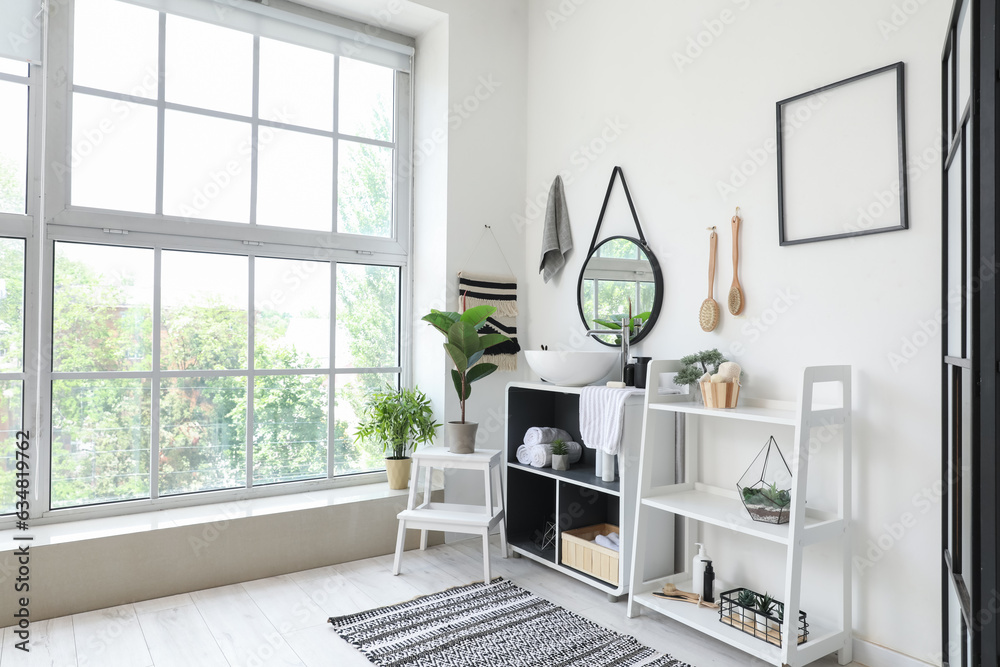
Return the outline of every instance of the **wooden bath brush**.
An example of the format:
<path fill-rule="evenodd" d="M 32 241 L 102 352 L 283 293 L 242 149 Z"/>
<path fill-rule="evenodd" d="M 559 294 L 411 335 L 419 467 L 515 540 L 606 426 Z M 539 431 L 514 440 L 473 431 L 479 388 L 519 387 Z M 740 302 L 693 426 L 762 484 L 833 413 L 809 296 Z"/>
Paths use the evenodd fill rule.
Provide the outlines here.
<path fill-rule="evenodd" d="M 714 285 L 715 269 L 717 249 L 717 235 L 715 226 L 711 227 L 710 244 L 709 278 L 708 293 L 708 297 L 703 302 L 700 309 L 699 321 L 702 329 L 707 332 L 713 331 L 718 324 L 720 313 L 719 305 L 715 302 L 713 297 L 714 291 Z"/>
<path fill-rule="evenodd" d="M 731 221 L 732 227 L 733 261 L 733 280 L 728 297 L 728 306 L 729 310 L 732 315 L 739 315 L 745 307 L 745 301 L 741 286 L 738 277 L 739 255 L 739 228 L 741 220 L 739 216 L 739 207 L 737 207 L 736 212 Z"/>

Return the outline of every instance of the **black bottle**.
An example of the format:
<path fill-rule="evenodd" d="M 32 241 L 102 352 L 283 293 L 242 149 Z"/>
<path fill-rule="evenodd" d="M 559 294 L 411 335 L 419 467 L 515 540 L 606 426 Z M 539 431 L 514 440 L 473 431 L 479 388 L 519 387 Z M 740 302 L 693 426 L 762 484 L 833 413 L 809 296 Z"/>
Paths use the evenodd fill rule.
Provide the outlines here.
<path fill-rule="evenodd" d="M 705 568 L 704 575 L 702 600 L 709 603 L 714 603 L 714 584 L 715 576 L 713 567 L 711 561 L 704 561 L 707 563 Z"/>
<path fill-rule="evenodd" d="M 626 386 L 635 386 L 635 379 L 634 381 L 635 374 L 635 364 L 630 364 L 625 365 L 624 374 L 624 381 Z"/>

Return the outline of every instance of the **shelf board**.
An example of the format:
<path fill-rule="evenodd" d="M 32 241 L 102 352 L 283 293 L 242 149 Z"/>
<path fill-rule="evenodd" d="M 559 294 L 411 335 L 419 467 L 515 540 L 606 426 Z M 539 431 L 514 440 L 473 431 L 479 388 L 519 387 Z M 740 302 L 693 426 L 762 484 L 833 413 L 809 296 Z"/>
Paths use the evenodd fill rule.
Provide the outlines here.
<path fill-rule="evenodd" d="M 771 524 L 753 521 L 739 500 L 705 490 L 686 490 L 653 496 L 642 499 L 644 505 L 711 524 L 785 545 L 789 543 L 789 524 Z M 806 533 L 813 526 L 824 524 L 824 520 L 807 516 L 805 528 Z"/>
<path fill-rule="evenodd" d="M 558 471 L 551 468 L 537 468 L 514 462 L 507 462 L 508 468 L 512 468 L 546 477 L 589 488 L 616 496 L 620 496 L 620 478 L 617 474 L 614 482 L 605 482 L 595 475 L 592 467 L 578 464 L 566 471 Z"/>
<path fill-rule="evenodd" d="M 509 546 L 536 560 L 540 560 L 552 565 L 556 565 L 555 560 L 555 547 L 544 550 L 540 549 L 533 541 L 527 538 L 513 538 L 509 537 L 508 542 Z"/>
<path fill-rule="evenodd" d="M 690 603 L 663 599 L 653 596 L 652 592 L 634 593 L 634 600 L 641 605 L 722 641 L 771 664 L 783 665 L 781 655 L 782 649 L 721 622 L 718 609 L 704 608 Z M 797 647 L 795 651 L 800 653 L 831 649 L 827 652 L 834 651 L 841 635 L 828 624 L 808 614 L 809 632 L 808 640 Z M 679 590 L 692 590 L 690 581 L 677 584 Z"/>
<path fill-rule="evenodd" d="M 731 409 L 707 408 L 703 405 L 692 402 L 684 401 L 657 403 L 650 403 L 649 410 L 655 410 L 708 416 L 713 417 L 795 426 L 798 421 L 798 415 L 794 409 L 767 407 L 752 405 L 749 399 L 746 404 Z"/>

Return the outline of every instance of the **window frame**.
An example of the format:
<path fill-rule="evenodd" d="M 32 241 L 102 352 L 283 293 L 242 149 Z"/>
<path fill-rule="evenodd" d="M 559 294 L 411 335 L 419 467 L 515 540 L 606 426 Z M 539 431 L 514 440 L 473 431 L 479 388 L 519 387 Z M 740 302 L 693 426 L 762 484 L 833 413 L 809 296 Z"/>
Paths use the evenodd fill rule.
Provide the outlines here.
<path fill-rule="evenodd" d="M 29 298 L 26 280 L 26 319 L 32 322 L 33 345 L 30 358 L 39 360 L 32 380 L 34 400 L 25 395 L 25 413 L 36 413 L 33 460 L 38 464 L 37 451 L 44 453 L 32 484 L 37 500 L 32 506 L 31 518 L 41 523 L 137 513 L 168 507 L 181 507 L 289 494 L 386 481 L 384 470 L 334 476 L 333 458 L 329 456 L 326 478 L 156 497 L 154 468 L 151 464 L 151 498 L 51 509 L 52 379 L 54 248 L 57 241 L 154 248 L 158 262 L 163 249 L 286 259 L 331 262 L 331 349 L 335 344 L 336 265 L 342 263 L 391 266 L 399 269 L 398 366 L 375 369 L 337 369 L 331 356 L 329 373 L 328 451 L 333 452 L 334 408 L 337 375 L 369 371 L 398 373 L 401 386 L 412 384 L 412 362 L 406 325 L 412 317 L 412 171 L 408 169 L 412 155 L 412 54 L 406 71 L 394 69 L 394 139 L 392 237 L 384 238 L 334 232 L 307 231 L 250 224 L 188 219 L 180 217 L 70 206 L 71 173 L 59 178 L 55 171 L 60 163 L 68 167 L 72 141 L 72 98 L 74 90 L 90 94 L 95 91 L 72 85 L 74 2 L 67 3 L 60 12 L 50 13 L 46 72 L 46 160 L 37 155 L 34 164 L 38 174 L 43 164 L 48 186 L 40 198 L 36 187 L 28 190 L 45 210 L 44 235 L 40 221 L 32 223 L 36 232 L 33 261 L 37 278 Z M 165 101 L 161 84 L 155 105 L 158 115 L 158 206 L 162 206 L 162 115 L 166 109 L 191 110 Z M 331 138 L 384 146 L 388 143 L 339 134 L 336 124 Z M 254 126 L 268 125 L 319 134 L 316 130 L 257 119 Z M 296 14 L 286 15 L 296 31 L 312 19 Z M 150 101 L 99 91 L 101 96 L 150 105 Z M 369 47 L 383 41 L 354 31 Z M 252 392 L 254 376 L 248 359 L 248 391 Z M 208 116 L 231 117 L 198 108 L 197 113 Z M 13 522 L 12 516 L 0 517 L 0 529 Z M 259 56 L 260 35 L 254 35 L 255 59 Z M 247 447 L 252 450 L 254 433 L 248 428 Z M 34 129 L 41 129 L 41 108 L 35 108 L 39 119 Z M 161 41 L 166 15 L 160 14 Z M 331 225 L 337 225 L 337 211 L 334 207 Z M 153 369 L 154 382 L 159 383 L 159 369 Z M 29 345 L 26 339 L 24 356 L 29 359 Z M 151 428 L 158 429 L 155 411 Z M 254 77 L 255 98 L 260 81 Z M 334 53 L 338 70 L 341 55 Z M 159 384 L 150 388 L 158 396 Z M 334 164 L 334 185 L 338 175 Z M 254 313 L 251 299 L 249 317 Z M 173 0 L 162 0 L 167 7 Z"/>

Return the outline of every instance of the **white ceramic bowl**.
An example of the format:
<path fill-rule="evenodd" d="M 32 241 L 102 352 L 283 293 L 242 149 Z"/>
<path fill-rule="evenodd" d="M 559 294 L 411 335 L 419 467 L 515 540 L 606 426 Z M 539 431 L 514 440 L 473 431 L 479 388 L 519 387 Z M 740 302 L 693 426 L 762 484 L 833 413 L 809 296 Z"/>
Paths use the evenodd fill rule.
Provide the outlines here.
<path fill-rule="evenodd" d="M 619 364 L 620 351 L 570 351 L 548 350 L 526 350 L 525 354 L 527 362 L 533 371 L 546 381 L 561 386 L 585 386 L 603 379 Z"/>

